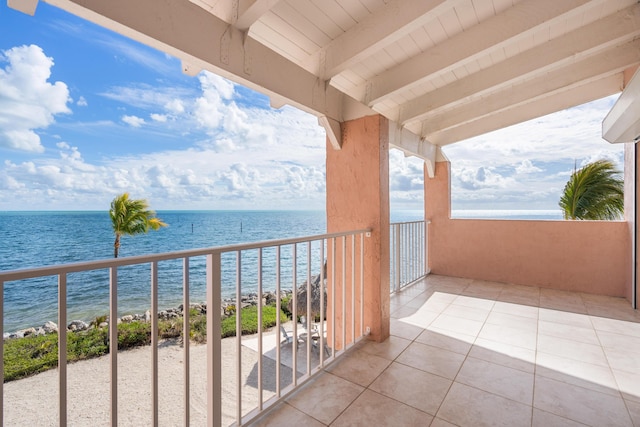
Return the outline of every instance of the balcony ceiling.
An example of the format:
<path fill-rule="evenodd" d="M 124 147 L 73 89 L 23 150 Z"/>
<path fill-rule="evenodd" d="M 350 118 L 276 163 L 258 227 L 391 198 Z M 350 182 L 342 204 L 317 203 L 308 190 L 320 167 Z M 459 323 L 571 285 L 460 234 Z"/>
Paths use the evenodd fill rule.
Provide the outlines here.
<path fill-rule="evenodd" d="M 619 92 L 623 85 L 623 71 L 632 72 L 640 62 L 640 6 L 636 0 L 234 0 L 109 0 L 49 0 L 53 4 L 181 58 L 185 72 L 195 74 L 204 68 L 269 95 L 274 106 L 291 104 L 317 115 L 337 149 L 341 145 L 340 122 L 378 112 L 395 123 L 392 144 L 411 154 L 433 159 L 435 148 Z M 10 5 L 24 10 L 37 1 L 8 0 Z"/>

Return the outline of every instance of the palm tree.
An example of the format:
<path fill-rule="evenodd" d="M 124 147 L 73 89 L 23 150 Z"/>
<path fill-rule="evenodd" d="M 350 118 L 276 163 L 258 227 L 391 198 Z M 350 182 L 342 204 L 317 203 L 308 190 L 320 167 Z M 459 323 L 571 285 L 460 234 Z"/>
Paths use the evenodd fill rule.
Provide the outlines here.
<path fill-rule="evenodd" d="M 114 257 L 117 258 L 120 245 L 120 240 L 122 235 L 133 235 L 147 233 L 150 229 L 157 230 L 168 225 L 155 216 L 155 212 L 149 209 L 148 202 L 143 199 L 130 199 L 127 192 L 113 198 L 109 212 L 115 236 L 114 249 Z"/>
<path fill-rule="evenodd" d="M 573 172 L 563 191 L 559 204 L 564 213 L 564 219 L 597 220 L 611 220 L 620 219 L 624 212 L 624 181 L 614 164 L 609 160 L 601 159 L 588 164 L 580 169 Z"/>

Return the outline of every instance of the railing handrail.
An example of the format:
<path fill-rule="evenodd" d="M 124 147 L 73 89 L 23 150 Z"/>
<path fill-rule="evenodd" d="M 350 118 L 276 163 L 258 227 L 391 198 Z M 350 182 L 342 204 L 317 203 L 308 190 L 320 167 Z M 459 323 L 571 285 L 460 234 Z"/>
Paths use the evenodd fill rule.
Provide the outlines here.
<path fill-rule="evenodd" d="M 0 282 L 4 282 L 56 275 L 62 273 L 69 273 L 87 271 L 154 262 L 202 256 L 212 254 L 247 250 L 295 244 L 360 234 L 371 232 L 371 228 L 292 238 L 267 240 L 263 241 L 219 246 L 161 253 L 118 258 L 79 262 L 25 269 L 11 270 L 0 272 Z"/>
<path fill-rule="evenodd" d="M 421 223 L 430 224 L 431 221 L 426 219 L 424 220 L 405 221 L 403 222 L 391 222 L 390 225 L 392 226 L 397 225 L 410 224 L 414 224 Z"/>

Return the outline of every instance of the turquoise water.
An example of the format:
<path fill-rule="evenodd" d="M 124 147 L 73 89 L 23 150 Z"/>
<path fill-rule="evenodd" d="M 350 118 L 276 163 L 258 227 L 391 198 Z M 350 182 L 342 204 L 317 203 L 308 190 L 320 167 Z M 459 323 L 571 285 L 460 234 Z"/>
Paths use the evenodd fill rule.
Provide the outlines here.
<path fill-rule="evenodd" d="M 326 233 L 326 219 L 324 211 L 160 211 L 157 216 L 170 225 L 158 231 L 133 237 L 123 236 L 120 257 L 158 253 L 284 238 L 309 236 Z M 112 258 L 114 237 L 107 212 L 0 212 L 0 271 Z M 4 295 L 4 331 L 11 331 L 30 326 L 38 326 L 57 317 L 57 277 L 6 283 Z M 108 270 L 98 270 L 84 273 L 73 273 L 68 276 L 68 319 L 89 320 L 108 312 Z M 118 302 L 120 314 L 143 313 L 150 305 L 149 266 L 118 268 Z M 159 263 L 159 307 L 166 308 L 179 305 L 182 297 L 182 264 L 178 261 Z M 204 257 L 191 259 L 190 272 L 190 298 L 193 303 L 205 299 L 204 278 Z M 255 257 L 250 254 L 243 262 L 243 282 L 248 283 L 243 293 L 255 291 Z M 234 295 L 234 272 L 232 259 L 223 260 L 223 297 Z M 265 251 L 265 289 L 275 285 L 274 254 Z M 422 211 L 397 211 L 392 214 L 392 221 L 421 220 L 423 215 Z M 291 278 L 287 284 L 287 276 L 292 264 L 290 251 L 284 250 L 282 254 L 283 276 L 283 287 L 292 287 Z M 305 248 L 301 247 L 297 256 L 303 261 L 306 257 Z M 319 270 L 319 260 L 312 263 L 313 275 Z"/>

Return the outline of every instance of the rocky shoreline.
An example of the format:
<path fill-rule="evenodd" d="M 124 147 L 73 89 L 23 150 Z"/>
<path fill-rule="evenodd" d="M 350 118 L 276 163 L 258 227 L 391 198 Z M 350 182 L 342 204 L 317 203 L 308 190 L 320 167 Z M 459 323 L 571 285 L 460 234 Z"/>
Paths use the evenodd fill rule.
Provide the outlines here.
<path fill-rule="evenodd" d="M 47 321 L 42 326 L 25 328 L 14 332 L 5 332 L 3 336 L 4 340 L 57 333 L 59 330 L 58 325 L 52 321 Z M 104 316 L 104 320 L 97 325 L 94 324 L 100 317 L 88 322 L 83 320 L 73 320 L 68 324 L 66 328 L 68 332 L 78 332 L 86 330 L 93 326 L 102 327 L 108 326 L 109 322 L 108 316 Z M 169 308 L 158 312 L 158 320 L 166 320 L 183 317 L 183 305 L 181 304 L 177 307 Z M 227 317 L 235 313 L 237 306 L 236 298 L 224 298 L 221 303 L 220 312 L 221 318 Z M 149 309 L 143 314 L 131 314 L 125 315 L 117 319 L 117 323 L 128 323 L 136 321 L 150 322 L 152 317 Z M 249 306 L 254 306 L 259 304 L 257 293 L 250 293 L 242 296 L 240 305 L 242 309 Z M 261 302 L 262 306 L 271 304 L 275 302 L 277 298 L 277 293 L 270 291 L 263 293 Z M 206 314 L 207 310 L 206 302 L 190 303 L 190 308 L 195 310 L 202 314 Z M 281 299 L 289 298 L 292 294 L 292 290 L 280 290 Z"/>

